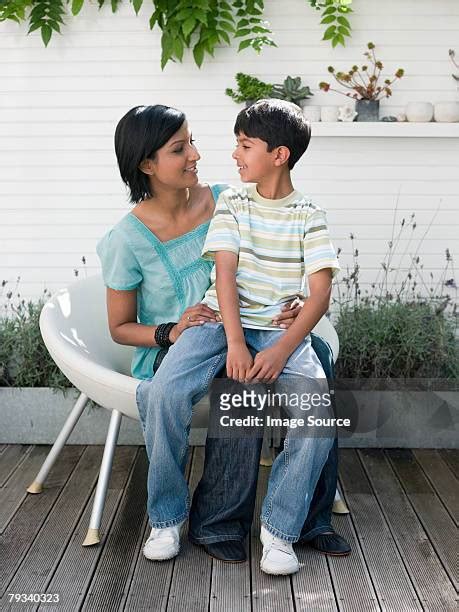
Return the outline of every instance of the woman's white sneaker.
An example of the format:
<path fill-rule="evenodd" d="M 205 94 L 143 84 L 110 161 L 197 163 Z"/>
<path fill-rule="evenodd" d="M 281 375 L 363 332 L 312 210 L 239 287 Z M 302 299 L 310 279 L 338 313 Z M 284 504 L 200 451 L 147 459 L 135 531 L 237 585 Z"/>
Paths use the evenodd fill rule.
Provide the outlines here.
<path fill-rule="evenodd" d="M 263 552 L 260 567 L 262 571 L 268 574 L 279 575 L 287 575 L 295 573 L 299 570 L 299 564 L 291 543 L 273 536 L 263 525 L 261 528 L 260 539 L 263 545 Z"/>
<path fill-rule="evenodd" d="M 158 561 L 171 559 L 178 554 L 180 546 L 180 530 L 185 521 L 182 521 L 181 523 L 175 526 L 161 529 L 157 528 L 152 528 L 151 533 L 143 548 L 143 553 L 146 558 L 150 560 L 154 560 Z"/>

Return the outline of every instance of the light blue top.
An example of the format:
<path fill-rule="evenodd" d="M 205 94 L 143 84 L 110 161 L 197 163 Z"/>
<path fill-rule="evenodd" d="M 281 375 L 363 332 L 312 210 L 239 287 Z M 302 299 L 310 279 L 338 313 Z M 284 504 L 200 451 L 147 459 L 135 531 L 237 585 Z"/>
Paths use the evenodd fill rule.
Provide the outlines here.
<path fill-rule="evenodd" d="M 165 242 L 160 241 L 134 214 L 128 212 L 99 242 L 96 249 L 102 264 L 103 279 L 106 286 L 116 290 L 128 290 L 137 289 L 137 322 L 147 325 L 156 325 L 170 321 L 178 321 L 186 308 L 201 301 L 210 283 L 210 274 L 213 264 L 200 256 L 210 222 L 203 223 L 186 234 Z M 153 366 L 159 347 L 136 347 L 131 367 L 132 374 L 135 378 L 146 379 L 153 376 Z M 210 187 L 215 203 L 220 193 L 228 186 L 216 184 Z"/>

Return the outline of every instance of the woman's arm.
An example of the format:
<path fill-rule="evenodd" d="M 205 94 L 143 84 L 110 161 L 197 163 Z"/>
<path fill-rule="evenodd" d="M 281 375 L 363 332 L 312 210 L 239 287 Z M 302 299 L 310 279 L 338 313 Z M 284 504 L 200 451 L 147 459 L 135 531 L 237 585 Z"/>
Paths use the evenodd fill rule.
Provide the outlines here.
<path fill-rule="evenodd" d="M 141 324 L 137 322 L 137 290 L 116 290 L 108 288 L 106 297 L 109 328 L 112 339 L 116 342 L 124 345 L 149 347 L 158 346 L 154 338 L 156 326 Z M 214 311 L 204 304 L 198 303 L 186 309 L 180 319 L 172 329 L 169 336 L 171 341 L 175 342 L 183 331 L 189 327 L 201 325 L 207 321 L 216 322 L 216 317 Z"/>

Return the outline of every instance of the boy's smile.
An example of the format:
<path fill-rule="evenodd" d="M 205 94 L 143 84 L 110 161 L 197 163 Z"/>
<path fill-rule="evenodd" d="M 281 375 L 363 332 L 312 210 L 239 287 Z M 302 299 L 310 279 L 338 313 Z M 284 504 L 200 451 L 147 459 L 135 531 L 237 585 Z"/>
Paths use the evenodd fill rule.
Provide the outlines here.
<path fill-rule="evenodd" d="M 237 136 L 237 144 L 232 156 L 236 161 L 241 180 L 244 182 L 258 182 L 272 171 L 275 157 L 275 151 L 268 152 L 266 142 L 258 138 L 250 137 L 241 132 Z"/>

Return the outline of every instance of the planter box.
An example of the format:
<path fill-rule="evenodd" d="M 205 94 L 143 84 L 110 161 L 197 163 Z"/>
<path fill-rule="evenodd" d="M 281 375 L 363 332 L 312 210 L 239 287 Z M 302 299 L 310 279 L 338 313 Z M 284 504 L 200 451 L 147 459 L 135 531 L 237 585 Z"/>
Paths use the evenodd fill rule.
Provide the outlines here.
<path fill-rule="evenodd" d="M 449 448 L 459 448 L 459 428 L 458 423 L 459 391 L 341 391 L 337 390 L 338 416 L 350 418 L 353 430 L 352 434 L 344 429 L 340 429 L 340 447 L 362 447 Z M 79 395 L 77 391 L 69 389 L 65 396 L 48 388 L 0 388 L 0 412 L 1 418 L 0 443 L 35 444 L 53 444 L 67 416 Z M 111 413 L 100 407 L 86 408 L 69 439 L 69 444 L 104 444 Z M 144 443 L 139 421 L 123 417 L 118 444 L 137 445 Z M 201 428 L 192 430 L 189 444 L 204 445 L 206 430 Z"/>
<path fill-rule="evenodd" d="M 420 448 L 459 448 L 459 390 L 446 390 L 444 385 L 442 389 L 434 390 L 353 390 L 336 392 L 338 417 L 350 418 L 351 426 L 348 430 L 340 429 L 340 446 L 347 447 Z"/>

